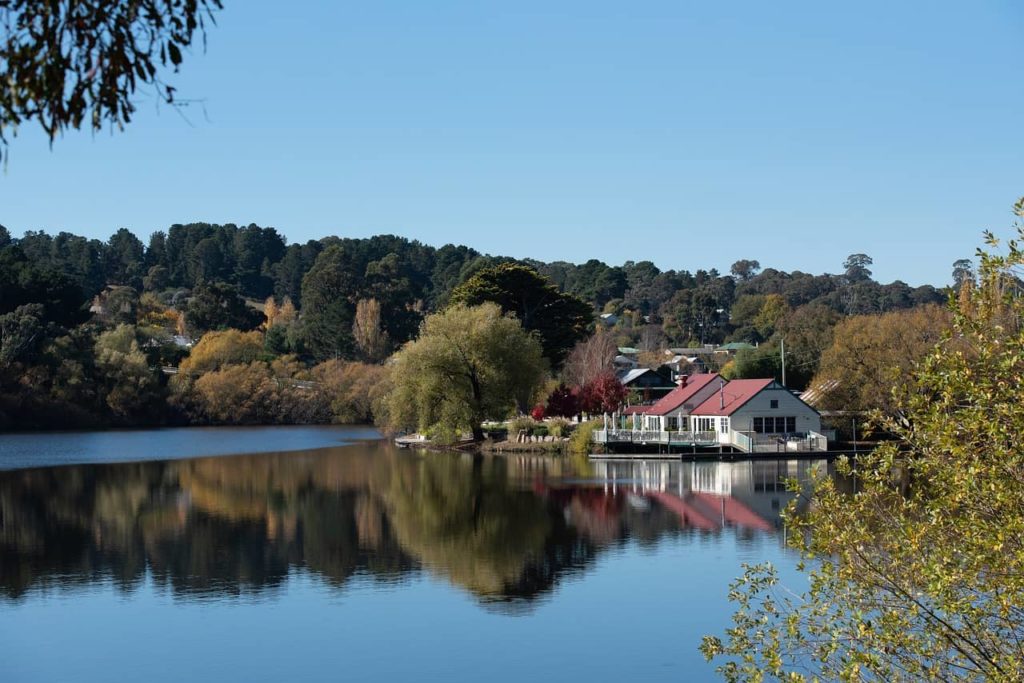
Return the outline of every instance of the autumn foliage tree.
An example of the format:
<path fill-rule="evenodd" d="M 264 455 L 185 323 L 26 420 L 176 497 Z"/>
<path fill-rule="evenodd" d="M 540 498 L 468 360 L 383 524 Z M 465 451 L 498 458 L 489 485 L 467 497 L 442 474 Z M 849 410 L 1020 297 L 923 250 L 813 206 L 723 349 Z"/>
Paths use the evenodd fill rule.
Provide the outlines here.
<path fill-rule="evenodd" d="M 878 409 L 892 415 L 899 411 L 900 402 L 884 388 L 891 387 L 903 388 L 909 386 L 914 365 L 923 359 L 949 330 L 951 319 L 948 309 L 934 304 L 911 309 L 876 315 L 853 316 L 842 320 L 833 331 L 833 344 L 822 355 L 818 373 L 810 385 L 824 390 L 821 406 L 827 409 L 846 411 L 862 411 Z"/>
<path fill-rule="evenodd" d="M 554 389 L 547 398 L 546 402 L 545 415 L 552 417 L 564 417 L 568 418 L 576 416 L 580 413 L 580 409 L 579 390 L 570 388 L 563 383 Z"/>
<path fill-rule="evenodd" d="M 330 422 L 343 424 L 366 423 L 374 419 L 378 403 L 382 400 L 387 390 L 387 371 L 384 366 L 354 362 L 348 362 L 332 359 L 313 367 L 310 372 L 310 377 L 316 384 L 315 390 L 325 403 Z"/>
<path fill-rule="evenodd" d="M 612 413 L 618 410 L 625 401 L 628 391 L 613 373 L 606 372 L 583 386 L 580 395 L 580 404 L 583 411 L 592 414 Z"/>
<path fill-rule="evenodd" d="M 391 341 L 386 331 L 382 328 L 381 319 L 381 306 L 377 300 L 372 298 L 359 300 L 356 307 L 352 333 L 357 347 L 366 361 L 373 362 L 378 362 L 386 358 L 390 351 Z"/>
<path fill-rule="evenodd" d="M 190 355 L 180 363 L 179 372 L 184 375 L 205 373 L 231 364 L 245 364 L 257 359 L 263 352 L 263 337 L 258 331 L 244 332 L 232 329 L 221 331 L 207 332 L 192 349 Z"/>
<path fill-rule="evenodd" d="M 822 477 L 810 494 L 803 494 L 784 516 L 790 544 L 804 555 L 807 588 L 797 594 L 781 590 L 779 576 L 770 565 L 751 566 L 730 593 L 738 608 L 725 636 L 708 636 L 701 647 L 706 657 L 720 661 L 720 670 L 728 681 L 807 680 L 882 681 L 1024 681 L 1024 463 L 1024 315 L 1020 275 L 1024 260 L 1019 241 L 1011 241 L 1004 255 L 981 253 L 978 283 L 962 285 L 950 329 L 905 376 L 911 391 L 893 391 L 892 402 L 902 419 L 875 413 L 880 425 L 898 438 L 853 462 L 841 458 L 838 472 L 857 481 L 855 493 L 845 493 L 832 477 Z M 1015 209 L 1024 218 L 1024 199 Z"/>

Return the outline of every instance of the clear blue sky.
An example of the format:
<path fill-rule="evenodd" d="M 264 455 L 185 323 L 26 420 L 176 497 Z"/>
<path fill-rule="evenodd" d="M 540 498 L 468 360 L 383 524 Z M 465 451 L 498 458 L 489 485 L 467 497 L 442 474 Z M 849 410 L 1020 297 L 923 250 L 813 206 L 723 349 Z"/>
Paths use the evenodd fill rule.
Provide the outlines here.
<path fill-rule="evenodd" d="M 946 284 L 953 259 L 972 256 L 985 227 L 1009 235 L 1012 203 L 1024 190 L 1024 6 L 1014 0 L 966 2 L 714 2 L 654 1 L 389 2 L 227 0 L 205 54 L 196 49 L 173 82 L 182 97 L 204 98 L 208 120 L 196 106 L 188 111 L 192 127 L 172 110 L 146 102 L 124 134 L 69 133 L 50 150 L 42 135 L 25 126 L 10 147 L 10 165 L 0 179 L 0 222 L 18 234 L 27 229 L 65 230 L 103 238 L 122 226 L 144 237 L 179 221 L 255 223 L 277 227 L 292 242 L 334 234 L 349 236 L 394 233 L 434 244 L 463 243 L 489 253 L 553 260 L 652 260 L 663 268 L 724 269 L 741 257 L 791 271 L 837 272 L 846 254 L 863 251 L 874 257 L 876 278 Z"/>

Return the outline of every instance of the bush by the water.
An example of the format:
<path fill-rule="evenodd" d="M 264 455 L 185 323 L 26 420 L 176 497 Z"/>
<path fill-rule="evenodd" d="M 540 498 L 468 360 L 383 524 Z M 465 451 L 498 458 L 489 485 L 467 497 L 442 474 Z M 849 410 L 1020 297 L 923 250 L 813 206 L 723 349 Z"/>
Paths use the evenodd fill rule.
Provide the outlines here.
<path fill-rule="evenodd" d="M 592 452 L 593 440 L 593 432 L 601 426 L 601 422 L 597 421 L 590 421 L 578 425 L 570 437 L 568 448 L 570 454 L 577 455 L 586 455 Z"/>

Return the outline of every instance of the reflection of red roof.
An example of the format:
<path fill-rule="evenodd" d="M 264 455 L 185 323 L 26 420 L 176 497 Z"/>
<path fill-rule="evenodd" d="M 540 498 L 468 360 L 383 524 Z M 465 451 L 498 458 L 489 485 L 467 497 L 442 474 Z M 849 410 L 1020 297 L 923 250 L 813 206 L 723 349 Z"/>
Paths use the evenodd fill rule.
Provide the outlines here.
<path fill-rule="evenodd" d="M 671 392 L 659 400 L 643 412 L 649 415 L 665 415 L 682 406 L 709 383 L 718 377 L 717 373 L 694 374 L 687 379 L 686 384 L 677 387 Z"/>
<path fill-rule="evenodd" d="M 774 383 L 774 379 L 742 379 L 729 381 L 721 392 L 716 392 L 691 412 L 691 415 L 706 416 L 727 416 L 731 415 L 762 391 Z"/>
<path fill-rule="evenodd" d="M 699 492 L 688 492 L 683 498 L 673 493 L 657 491 L 648 491 L 646 495 L 674 513 L 678 514 L 684 526 L 693 527 L 707 531 L 715 531 L 720 529 L 726 524 L 764 531 L 772 531 L 772 525 L 743 503 L 730 496 Z"/>

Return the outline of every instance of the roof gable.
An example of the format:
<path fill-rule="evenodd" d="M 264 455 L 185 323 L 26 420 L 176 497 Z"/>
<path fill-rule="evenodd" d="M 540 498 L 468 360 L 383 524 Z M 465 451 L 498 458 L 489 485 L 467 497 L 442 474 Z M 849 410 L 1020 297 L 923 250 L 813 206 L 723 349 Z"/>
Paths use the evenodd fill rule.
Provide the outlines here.
<path fill-rule="evenodd" d="M 665 415 L 682 406 L 702 389 L 718 377 L 717 373 L 691 375 L 687 380 L 685 385 L 679 386 L 651 406 L 645 413 L 651 415 Z"/>
<path fill-rule="evenodd" d="M 772 386 L 783 388 L 773 379 L 768 379 L 745 379 L 729 381 L 720 392 L 716 392 L 699 406 L 692 411 L 690 415 L 711 416 L 730 416 L 762 391 Z"/>
<path fill-rule="evenodd" d="M 629 385 L 635 382 L 642 377 L 647 375 L 651 375 L 661 382 L 660 386 L 672 386 L 671 382 L 667 380 L 659 373 L 648 368 L 635 368 L 619 375 L 619 381 L 624 385 Z"/>

